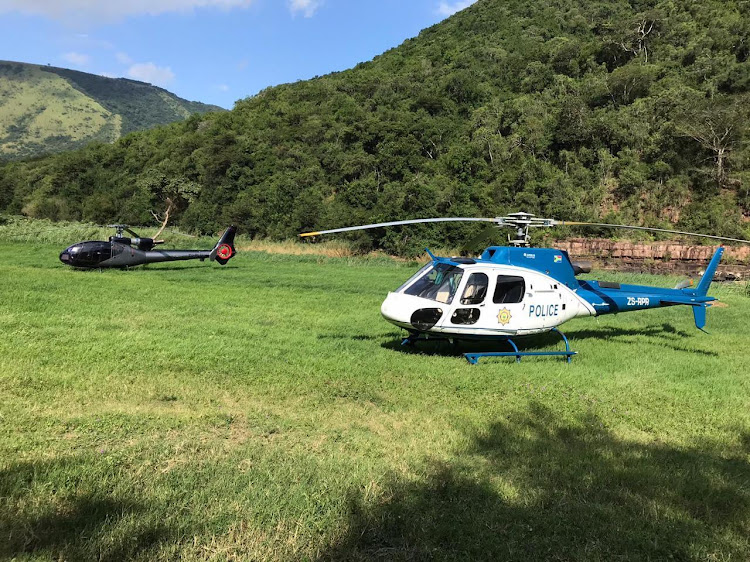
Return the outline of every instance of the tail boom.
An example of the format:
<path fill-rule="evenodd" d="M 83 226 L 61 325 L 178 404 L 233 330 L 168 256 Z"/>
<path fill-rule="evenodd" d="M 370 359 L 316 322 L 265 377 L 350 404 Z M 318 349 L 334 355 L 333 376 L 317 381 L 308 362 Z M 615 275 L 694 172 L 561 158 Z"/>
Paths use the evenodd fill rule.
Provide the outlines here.
<path fill-rule="evenodd" d="M 671 306 L 683 305 L 692 307 L 695 324 L 698 329 L 703 330 L 706 324 L 706 308 L 717 298 L 706 295 L 725 249 L 721 246 L 715 253 L 697 287 L 680 289 L 669 289 L 657 287 L 611 283 L 601 283 L 594 281 L 580 281 L 577 294 L 591 305 L 598 315 Z"/>

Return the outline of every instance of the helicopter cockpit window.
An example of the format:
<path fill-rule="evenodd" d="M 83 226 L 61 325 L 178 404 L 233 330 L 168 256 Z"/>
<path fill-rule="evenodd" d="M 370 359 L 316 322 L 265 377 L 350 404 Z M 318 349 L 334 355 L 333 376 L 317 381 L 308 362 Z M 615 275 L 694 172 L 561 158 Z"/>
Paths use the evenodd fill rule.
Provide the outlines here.
<path fill-rule="evenodd" d="M 424 274 L 426 272 L 432 269 L 433 265 L 432 263 L 429 263 L 424 266 L 412 276 L 398 288 L 395 292 L 398 293 L 402 292 L 405 288 L 412 284 L 415 280 L 421 278 Z"/>
<path fill-rule="evenodd" d="M 482 303 L 486 296 L 489 282 L 487 274 L 482 273 L 472 273 L 470 276 L 462 295 L 461 302 L 462 305 L 477 305 Z"/>
<path fill-rule="evenodd" d="M 497 282 L 493 298 L 493 302 L 497 304 L 504 303 L 520 303 L 523 299 L 525 291 L 525 282 L 523 277 L 515 276 L 501 276 L 497 277 Z"/>
<path fill-rule="evenodd" d="M 78 249 L 75 255 L 75 265 L 86 266 L 93 267 L 106 260 L 111 258 L 111 244 L 108 242 L 90 241 L 78 245 Z"/>
<path fill-rule="evenodd" d="M 446 304 L 451 303 L 462 278 L 463 272 L 461 268 L 451 265 L 443 263 L 439 263 L 426 272 L 414 283 L 405 290 L 404 294 L 410 295 L 432 300 Z"/>

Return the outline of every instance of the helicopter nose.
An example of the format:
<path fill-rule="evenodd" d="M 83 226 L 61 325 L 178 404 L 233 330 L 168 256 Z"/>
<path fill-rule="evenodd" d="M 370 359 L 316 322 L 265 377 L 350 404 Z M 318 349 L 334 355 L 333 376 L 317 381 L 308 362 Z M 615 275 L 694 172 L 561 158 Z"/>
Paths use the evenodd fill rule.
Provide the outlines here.
<path fill-rule="evenodd" d="M 61 262 L 67 265 L 75 266 L 79 255 L 81 250 L 81 244 L 75 244 L 68 247 L 60 254 L 59 258 Z"/>
<path fill-rule="evenodd" d="M 397 325 L 410 325 L 410 318 L 414 308 L 414 304 L 409 301 L 410 297 L 390 292 L 381 306 L 381 314 L 387 321 Z"/>

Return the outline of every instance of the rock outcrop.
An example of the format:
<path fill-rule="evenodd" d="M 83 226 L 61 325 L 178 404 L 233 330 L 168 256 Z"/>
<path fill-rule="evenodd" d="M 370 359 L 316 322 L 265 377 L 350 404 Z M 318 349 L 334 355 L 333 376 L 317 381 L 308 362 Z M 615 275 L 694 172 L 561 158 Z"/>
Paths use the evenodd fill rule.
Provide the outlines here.
<path fill-rule="evenodd" d="M 592 239 L 576 238 L 552 243 L 554 247 L 567 251 L 572 259 L 588 259 L 594 261 L 595 267 L 628 271 L 697 275 L 702 272 L 715 251 L 716 246 L 693 246 L 675 242 L 638 243 L 605 239 Z M 716 278 L 727 280 L 746 279 L 750 278 L 750 245 L 741 247 L 727 247 Z"/>

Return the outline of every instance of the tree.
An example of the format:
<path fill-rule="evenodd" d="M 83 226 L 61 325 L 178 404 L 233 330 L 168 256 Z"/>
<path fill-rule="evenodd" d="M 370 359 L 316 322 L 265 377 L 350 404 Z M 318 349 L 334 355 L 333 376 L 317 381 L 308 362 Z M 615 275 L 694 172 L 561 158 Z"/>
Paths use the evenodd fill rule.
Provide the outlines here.
<path fill-rule="evenodd" d="M 717 97 L 703 101 L 688 109 L 680 116 L 678 129 L 682 134 L 691 138 L 703 148 L 711 152 L 715 167 L 715 181 L 719 188 L 727 187 L 729 157 L 734 150 L 742 144 L 746 133 L 746 126 L 748 118 L 748 108 L 747 104 L 750 99 L 746 96 L 742 98 Z"/>

